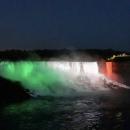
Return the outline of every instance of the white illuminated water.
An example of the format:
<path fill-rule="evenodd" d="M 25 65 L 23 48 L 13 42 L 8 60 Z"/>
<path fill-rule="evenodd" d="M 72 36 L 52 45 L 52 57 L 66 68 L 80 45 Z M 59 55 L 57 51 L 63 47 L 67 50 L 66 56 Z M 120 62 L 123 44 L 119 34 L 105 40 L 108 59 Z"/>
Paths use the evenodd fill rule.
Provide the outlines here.
<path fill-rule="evenodd" d="M 63 61 L 57 62 L 53 61 L 55 62 L 49 61 L 51 62 L 47 62 L 49 66 L 50 66 L 54 69 L 56 69 L 63 72 L 75 75 L 75 76 L 86 75 L 91 74 L 95 74 L 95 75 L 99 74 L 99 71 L 97 62 L 67 62 Z"/>

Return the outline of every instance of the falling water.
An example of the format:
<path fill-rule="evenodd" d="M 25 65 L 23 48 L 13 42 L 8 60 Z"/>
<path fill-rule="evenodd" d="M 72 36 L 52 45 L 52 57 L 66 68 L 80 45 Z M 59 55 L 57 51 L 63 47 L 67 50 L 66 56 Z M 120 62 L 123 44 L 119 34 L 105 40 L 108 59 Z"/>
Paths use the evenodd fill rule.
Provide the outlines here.
<path fill-rule="evenodd" d="M 99 73 L 98 66 L 97 62 L 76 62 L 56 61 L 25 61 L 13 62 L 9 62 L 5 61 L 7 62 L 1 62 L 0 65 L 0 75 L 3 77 L 13 81 L 17 81 L 21 83 L 24 88 L 30 91 L 30 93 L 36 96 L 37 95 L 58 95 L 62 96 L 67 95 L 72 95 L 77 93 L 78 92 L 85 92 L 99 90 L 107 90 L 109 89 L 104 87 L 104 79 L 106 79 L 101 77 L 103 76 Z"/>
<path fill-rule="evenodd" d="M 74 74 L 75 76 L 84 75 L 84 76 L 88 74 L 98 74 L 99 72 L 97 62 L 48 62 L 48 65 L 52 67 L 54 69 L 55 69 L 65 72 L 65 73 Z"/>
<path fill-rule="evenodd" d="M 84 91 L 85 88 L 87 91 L 87 85 L 82 85 L 89 81 L 90 82 L 92 82 L 90 77 L 92 75 L 98 75 L 98 66 L 96 62 L 89 63 L 87 62 L 56 62 L 50 61 L 46 62 L 42 61 L 38 62 L 22 61 L 20 62 L 1 62 L 0 65 L 0 75 L 3 76 L 3 77 L 13 81 L 18 81 L 22 84 L 24 88 L 30 90 L 31 93 L 34 93 L 38 95 L 62 95 L 71 93 L 75 91 Z M 83 82 L 83 77 L 84 79 L 84 83 Z"/>

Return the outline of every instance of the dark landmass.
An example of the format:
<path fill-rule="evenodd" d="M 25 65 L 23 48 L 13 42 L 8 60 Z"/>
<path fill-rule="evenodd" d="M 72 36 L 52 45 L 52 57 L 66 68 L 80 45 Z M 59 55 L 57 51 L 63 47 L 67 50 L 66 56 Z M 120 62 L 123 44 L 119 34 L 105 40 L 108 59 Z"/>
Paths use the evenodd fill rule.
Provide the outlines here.
<path fill-rule="evenodd" d="M 28 91 L 24 90 L 19 82 L 13 82 L 1 77 L 0 78 L 0 104 L 4 104 L 3 105 L 7 103 L 19 102 L 30 98 L 30 95 L 26 92 Z"/>
<path fill-rule="evenodd" d="M 16 61 L 21 60 L 58 60 L 56 59 L 60 60 L 81 61 L 79 60 L 83 61 L 87 60 L 88 61 L 92 61 L 99 60 L 104 59 L 102 60 L 107 60 L 107 58 L 112 57 L 114 55 L 118 55 L 124 53 L 130 54 L 129 52 L 116 51 L 111 49 L 106 49 L 102 50 L 98 49 L 83 49 L 71 50 L 67 49 L 55 50 L 43 49 L 45 50 L 8 50 L 0 51 L 0 59 L 1 61 L 6 60 Z M 130 58 L 125 58 L 125 60 L 130 60 Z M 119 58 L 118 60 L 120 60 Z M 124 61 L 124 58 L 123 59 Z"/>

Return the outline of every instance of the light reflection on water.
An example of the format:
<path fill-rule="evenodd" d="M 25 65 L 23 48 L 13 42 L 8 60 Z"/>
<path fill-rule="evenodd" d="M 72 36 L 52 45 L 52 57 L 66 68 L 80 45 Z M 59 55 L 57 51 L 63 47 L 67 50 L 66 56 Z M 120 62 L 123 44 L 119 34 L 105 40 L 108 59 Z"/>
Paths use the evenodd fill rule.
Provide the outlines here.
<path fill-rule="evenodd" d="M 129 124 L 130 115 L 129 108 L 129 104 L 125 102 L 126 100 L 119 96 L 115 96 L 115 98 L 114 99 L 112 95 L 104 96 L 94 95 L 92 96 L 72 98 L 56 98 L 34 99 L 26 101 L 22 103 L 9 105 L 3 109 L 3 115 L 2 113 L 1 123 L 2 129 L 7 130 L 127 130 L 130 125 Z M 122 100 L 118 99 L 121 98 Z"/>

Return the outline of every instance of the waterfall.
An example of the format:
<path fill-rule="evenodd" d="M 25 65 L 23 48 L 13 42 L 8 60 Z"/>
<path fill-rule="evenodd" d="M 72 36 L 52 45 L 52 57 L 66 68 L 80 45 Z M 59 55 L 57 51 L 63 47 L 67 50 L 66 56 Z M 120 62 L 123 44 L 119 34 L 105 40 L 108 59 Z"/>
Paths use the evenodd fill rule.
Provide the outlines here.
<path fill-rule="evenodd" d="M 49 66 L 56 70 L 66 73 L 75 75 L 76 76 L 84 75 L 84 76 L 88 74 L 97 74 L 99 73 L 98 66 L 97 62 L 47 62 Z"/>
<path fill-rule="evenodd" d="M 30 93 L 36 96 L 37 95 L 54 95 L 58 96 L 71 95 L 75 94 L 78 92 L 85 92 L 99 90 L 107 90 L 109 89 L 104 87 L 104 80 L 107 80 L 99 72 L 99 70 L 97 62 L 79 62 L 59 61 L 20 61 L 16 62 L 4 61 L 0 63 L 0 76 L 13 81 L 17 81 L 21 83 L 21 84 L 25 89 L 29 90 Z"/>

